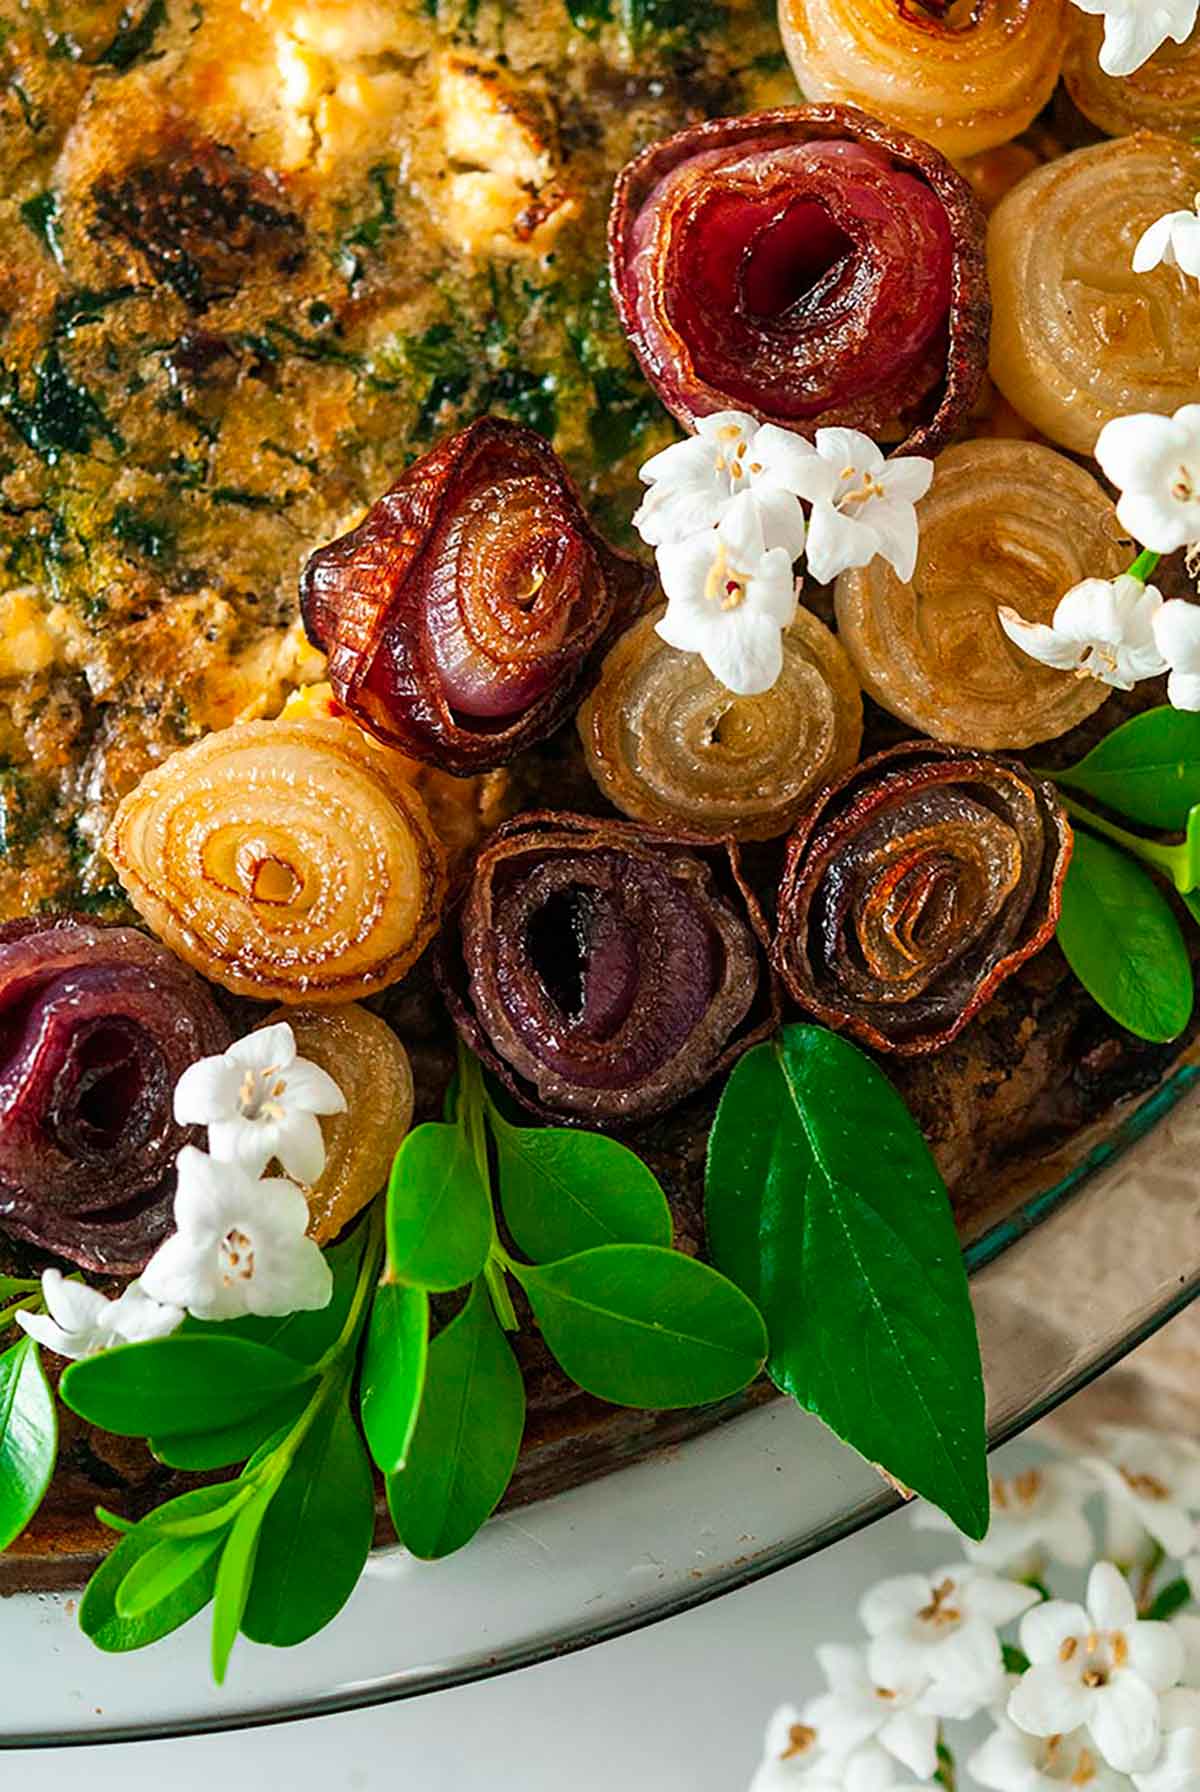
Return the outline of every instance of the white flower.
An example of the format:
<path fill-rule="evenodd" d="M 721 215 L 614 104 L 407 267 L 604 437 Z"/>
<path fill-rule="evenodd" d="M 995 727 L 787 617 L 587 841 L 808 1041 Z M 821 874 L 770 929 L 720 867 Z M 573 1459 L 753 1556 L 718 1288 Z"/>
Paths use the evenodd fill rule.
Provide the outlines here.
<path fill-rule="evenodd" d="M 257 1181 L 235 1164 L 219 1162 L 190 1146 L 180 1151 L 174 1213 L 177 1231 L 160 1246 L 141 1277 L 145 1290 L 157 1298 L 185 1308 L 198 1319 L 223 1320 L 246 1314 L 280 1315 L 326 1307 L 332 1292 L 331 1272 L 317 1244 L 305 1234 L 310 1214 L 304 1195 L 295 1184 L 282 1178 Z"/>
<path fill-rule="evenodd" d="M 1007 637 L 1026 654 L 1045 665 L 1091 677 L 1118 689 L 1131 690 L 1139 680 L 1164 673 L 1167 665 L 1154 641 L 1153 623 L 1163 601 L 1159 591 L 1126 573 L 1111 581 L 1091 577 L 1070 589 L 1059 602 L 1050 625 L 1028 622 L 1007 606 L 999 608 L 998 618 Z"/>
<path fill-rule="evenodd" d="M 313 1185 L 325 1166 L 325 1148 L 318 1115 L 344 1112 L 346 1105 L 341 1089 L 323 1069 L 297 1055 L 293 1030 L 286 1021 L 248 1034 L 222 1054 L 200 1060 L 186 1069 L 175 1087 L 174 1115 L 181 1124 L 206 1125 L 210 1152 L 217 1161 L 235 1163 L 252 1176 L 259 1176 L 274 1158 L 294 1180 Z"/>
<path fill-rule="evenodd" d="M 1200 606 L 1176 598 L 1165 603 L 1154 619 L 1155 643 L 1170 669 L 1167 690 L 1169 701 L 1179 710 L 1200 711 Z"/>
<path fill-rule="evenodd" d="M 1148 1534 L 1170 1556 L 1183 1556 L 1200 1544 L 1200 1534 L 1191 1513 L 1200 1506 L 1200 1446 L 1185 1438 L 1135 1428 L 1101 1426 L 1096 1434 L 1103 1453 L 1081 1459 L 1099 1481 L 1109 1507 L 1109 1545 L 1118 1560 L 1132 1562 L 1140 1557 L 1143 1537 Z"/>
<path fill-rule="evenodd" d="M 1098 62 L 1106 74 L 1116 77 L 1126 76 L 1137 70 L 1170 38 L 1179 43 L 1184 42 L 1194 28 L 1197 17 L 1197 0 L 1075 0 L 1075 4 L 1086 13 L 1103 16 L 1105 29 Z"/>
<path fill-rule="evenodd" d="M 152 1299 L 138 1281 L 132 1282 L 115 1301 L 81 1281 L 66 1278 L 54 1268 L 43 1271 L 42 1294 L 47 1313 L 17 1312 L 16 1322 L 38 1342 L 63 1357 L 80 1359 L 118 1345 L 166 1336 L 177 1328 L 183 1317 L 182 1308 Z"/>
<path fill-rule="evenodd" d="M 1132 264 L 1133 271 L 1140 273 L 1149 271 L 1160 265 L 1178 268 L 1184 275 L 1200 279 L 1200 213 L 1195 207 L 1191 210 L 1181 209 L 1163 215 L 1145 230 L 1135 247 Z"/>
<path fill-rule="evenodd" d="M 788 548 L 794 561 L 804 549 L 805 525 L 795 482 L 795 471 L 805 456 L 807 445 L 791 432 L 774 425 L 759 425 L 753 417 L 731 409 L 700 419 L 695 435 L 660 452 L 642 466 L 639 477 L 650 487 L 632 522 L 650 546 L 682 542 L 695 533 L 717 526 L 727 512 L 735 495 L 750 491 L 763 518 L 769 545 Z"/>
<path fill-rule="evenodd" d="M 965 1763 L 968 1775 L 991 1792 L 1063 1792 L 1064 1787 L 1083 1792 L 1119 1792 L 1130 1785 L 1128 1777 L 1113 1770 L 1099 1756 L 1086 1729 L 1045 1737 L 1029 1735 L 1016 1727 L 1006 1716 L 1000 1715 L 993 1732 Z"/>
<path fill-rule="evenodd" d="M 763 1756 L 749 1792 L 792 1792 L 801 1785 L 805 1792 L 913 1792 L 912 1788 L 896 1785 L 894 1759 L 871 1743 L 843 1757 L 827 1753 L 813 1728 L 793 1705 L 783 1705 L 774 1712 L 767 1725 Z"/>
<path fill-rule="evenodd" d="M 937 1717 L 918 1708 L 929 1677 L 919 1669 L 892 1674 L 885 1683 L 875 1680 L 863 1651 L 843 1645 L 829 1644 L 819 1647 L 816 1653 L 830 1689 L 807 1704 L 803 1717 L 819 1736 L 823 1748 L 835 1756 L 846 1757 L 871 1742 L 903 1765 L 918 1780 L 929 1780 L 936 1769 Z"/>
<path fill-rule="evenodd" d="M 1096 441 L 1095 456 L 1107 478 L 1121 491 L 1116 513 L 1123 527 L 1144 547 L 1163 554 L 1200 542 L 1200 403 L 1180 407 L 1171 418 L 1140 412 L 1114 419 L 1104 426 Z"/>
<path fill-rule="evenodd" d="M 911 580 L 917 559 L 918 531 L 915 503 L 927 493 L 933 476 L 933 461 L 918 456 L 887 460 L 872 439 L 856 430 L 838 427 L 817 430 L 813 446 L 797 438 L 799 453 L 792 475 L 794 486 L 812 505 L 807 544 L 808 565 L 814 577 L 825 584 L 848 568 L 865 566 L 878 555 L 888 561 L 903 582 Z"/>
<path fill-rule="evenodd" d="M 715 530 L 709 528 L 681 542 L 667 543 L 657 550 L 658 567 L 669 605 L 656 630 L 670 646 L 700 654 L 711 673 L 737 695 L 753 695 L 771 688 L 782 670 L 781 633 L 795 616 L 796 597 L 791 555 L 786 547 L 766 545 L 761 512 L 749 492 L 735 496 Z"/>
<path fill-rule="evenodd" d="M 1159 1704 L 1163 1735 L 1160 1753 L 1150 1769 L 1134 1773 L 1133 1780 L 1139 1792 L 1200 1792 L 1200 1692 L 1182 1687 L 1165 1692 Z"/>
<path fill-rule="evenodd" d="M 945 1718 L 965 1719 L 999 1700 L 1004 1688 L 1004 1671 L 997 1629 L 1027 1610 L 1040 1596 L 1034 1589 L 986 1574 L 977 1567 L 958 1565 L 928 1575 L 913 1573 L 886 1580 L 867 1592 L 860 1606 L 861 1619 L 872 1638 L 868 1654 L 869 1669 L 876 1682 L 887 1687 L 906 1677 L 923 1679 L 927 1686 L 918 1703 L 923 1711 Z"/>
<path fill-rule="evenodd" d="M 1093 1566 L 1087 1585 L 1087 1607 L 1055 1599 L 1026 1612 L 1021 1625 L 1021 1645 L 1031 1664 L 1014 1687 L 1008 1702 L 1008 1715 L 1018 1727 L 1037 1737 L 1065 1734 L 1086 1726 L 1105 1761 L 1119 1772 L 1143 1771 L 1152 1765 L 1160 1747 L 1160 1694 L 1177 1683 L 1183 1664 L 1183 1647 L 1176 1633 L 1166 1623 L 1138 1621 L 1132 1592 L 1116 1567 L 1106 1561 Z"/>
<path fill-rule="evenodd" d="M 993 1569 L 1024 1574 L 1035 1572 L 1045 1557 L 1073 1566 L 1081 1566 L 1092 1557 L 1093 1535 L 1083 1510 L 1084 1502 L 1094 1490 L 1090 1476 L 1070 1462 L 1053 1462 L 1006 1477 L 991 1476 L 991 1521 L 985 1538 L 977 1542 L 961 1537 L 962 1546 L 969 1561 Z M 956 1531 L 952 1521 L 938 1509 L 922 1502 L 914 1509 L 913 1522 L 919 1530 Z"/>

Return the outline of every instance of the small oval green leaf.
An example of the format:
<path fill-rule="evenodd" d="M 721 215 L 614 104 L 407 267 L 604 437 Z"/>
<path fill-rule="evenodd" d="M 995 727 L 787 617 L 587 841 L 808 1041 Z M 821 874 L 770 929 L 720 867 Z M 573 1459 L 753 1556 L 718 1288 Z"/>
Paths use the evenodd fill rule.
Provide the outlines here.
<path fill-rule="evenodd" d="M 228 1664 L 242 1621 L 256 1562 L 261 1526 L 270 1496 L 269 1490 L 265 1490 L 240 1511 L 230 1529 L 220 1556 L 214 1584 L 211 1647 L 211 1661 L 214 1680 L 219 1685 L 223 1683 Z"/>
<path fill-rule="evenodd" d="M 251 1583 L 241 1619 L 242 1633 L 257 1642 L 279 1646 L 298 1644 L 317 1632 L 336 1616 L 354 1589 L 370 1550 L 374 1528 L 374 1485 L 365 1449 L 343 1394 L 331 1392 L 307 1430 L 263 1519 Z"/>
<path fill-rule="evenodd" d="M 620 1405 L 656 1410 L 696 1406 L 719 1400 L 745 1387 L 761 1371 L 768 1347 L 763 1320 L 751 1299 L 716 1269 L 679 1253 L 647 1245 L 609 1245 L 536 1268 L 514 1265 L 548 1346 L 568 1375 L 590 1394 Z"/>
<path fill-rule="evenodd" d="M 72 1364 L 61 1378 L 60 1393 L 66 1405 L 89 1422 L 118 1435 L 162 1437 L 231 1427 L 275 1404 L 279 1398 L 312 1378 L 312 1369 L 262 1345 L 220 1335 L 181 1335 L 123 1346 Z"/>
<path fill-rule="evenodd" d="M 1074 852 L 1065 883 L 1057 939 L 1075 975 L 1103 1010 L 1136 1036 L 1154 1042 L 1169 1042 L 1182 1034 L 1192 1014 L 1194 991 L 1190 954 L 1169 900 L 1150 875 L 1122 850 L 1078 828 Z"/>
<path fill-rule="evenodd" d="M 706 1220 L 713 1259 L 761 1306 L 771 1336 L 770 1374 L 776 1383 L 872 1462 L 942 1507 L 966 1534 L 980 1538 L 988 1526 L 989 1502 L 982 1374 L 971 1303 L 947 1191 L 917 1124 L 884 1074 L 850 1042 L 821 1028 L 796 1025 L 746 1054 L 736 1066 L 722 1096 L 710 1137 L 706 1184 Z"/>
<path fill-rule="evenodd" d="M 115 1591 L 116 1616 L 127 1621 L 142 1618 L 157 1605 L 171 1599 L 222 1545 L 226 1534 L 222 1526 L 194 1536 L 178 1537 L 162 1534 L 156 1543 L 134 1562 Z"/>
<path fill-rule="evenodd" d="M 1142 825 L 1172 831 L 1184 830 L 1191 808 L 1200 803 L 1200 714 L 1162 706 L 1138 715 L 1106 735 L 1091 752 L 1075 765 L 1052 775 L 1066 788 L 1089 795 L 1114 812 Z"/>
<path fill-rule="evenodd" d="M 225 1531 L 219 1527 L 204 1535 L 211 1536 L 215 1546 L 195 1566 L 192 1574 L 167 1597 L 136 1618 L 121 1618 L 116 1607 L 116 1593 L 139 1560 L 164 1542 L 163 1520 L 185 1522 L 211 1513 L 229 1502 L 230 1489 L 225 1486 L 199 1488 L 168 1503 L 123 1535 L 89 1582 L 80 1605 L 79 1624 L 84 1633 L 105 1652 L 126 1652 L 152 1644 L 178 1628 L 210 1602 L 217 1572 L 217 1547 Z"/>
<path fill-rule="evenodd" d="M 149 1441 L 152 1452 L 167 1466 L 183 1470 L 201 1472 L 245 1462 L 268 1439 L 295 1420 L 311 1396 L 312 1383 L 305 1383 L 288 1391 L 279 1400 L 237 1423 L 204 1431 L 152 1436 Z"/>
<path fill-rule="evenodd" d="M 432 1291 L 452 1292 L 470 1282 L 481 1270 L 491 1242 L 492 1216 L 490 1199 L 465 1128 L 432 1121 L 417 1127 L 403 1140 L 394 1162 L 387 1193 L 387 1239 L 389 1272 L 392 1279 Z"/>
<path fill-rule="evenodd" d="M 473 1286 L 465 1306 L 430 1344 L 424 1395 L 404 1469 L 387 1480 L 388 1505 L 399 1538 L 414 1555 L 426 1560 L 446 1556 L 466 1544 L 497 1506 L 515 1470 L 524 1425 L 525 1397 L 523 1379 L 481 1280 Z"/>
<path fill-rule="evenodd" d="M 0 1356 L 0 1551 L 8 1547 L 34 1516 L 50 1483 L 57 1452 L 57 1424 L 54 1404 L 34 1341 L 27 1335 Z"/>
<path fill-rule="evenodd" d="M 650 1168 L 628 1147 L 601 1134 L 562 1128 L 514 1127 L 491 1109 L 488 1118 L 496 1143 L 500 1198 L 507 1226 L 520 1249 L 536 1262 L 544 1262 L 613 1243 L 640 1243 L 668 1248 L 672 1238 L 672 1218 L 665 1194 Z"/>
<path fill-rule="evenodd" d="M 429 1327 L 429 1301 L 424 1290 L 393 1283 L 382 1283 L 376 1292 L 368 1327 L 360 1386 L 360 1403 L 363 1428 L 373 1460 L 384 1474 L 394 1474 L 404 1465 L 417 1420 L 426 1375 Z"/>

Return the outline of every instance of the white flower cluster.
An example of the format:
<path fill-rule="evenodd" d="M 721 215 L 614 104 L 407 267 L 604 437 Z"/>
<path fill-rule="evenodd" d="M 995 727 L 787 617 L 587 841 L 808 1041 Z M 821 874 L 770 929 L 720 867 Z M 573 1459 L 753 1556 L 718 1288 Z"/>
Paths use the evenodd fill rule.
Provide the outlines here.
<path fill-rule="evenodd" d="M 1200 1792 L 1200 1616 L 1180 1611 L 1167 1620 L 1149 1618 L 1156 1576 L 1178 1562 L 1195 1598 L 1200 1593 L 1200 1445 L 1150 1432 L 1110 1427 L 1098 1433 L 1098 1450 L 1077 1462 L 1056 1461 L 992 1483 L 992 1523 L 982 1543 L 962 1542 L 967 1561 L 933 1572 L 898 1575 L 868 1590 L 858 1611 L 866 1636 L 862 1646 L 825 1645 L 816 1652 L 828 1689 L 801 1707 L 783 1706 L 771 1720 L 752 1792 L 911 1792 L 936 1778 L 956 1784 L 944 1724 L 989 1715 L 992 1732 L 966 1757 L 965 1772 L 991 1792 Z M 1083 1603 L 1048 1596 L 1043 1585 L 1049 1561 L 1089 1571 Z M 1097 1492 L 1105 1499 L 1107 1557 L 1093 1562 L 1097 1547 L 1084 1505 Z M 934 1509 L 918 1506 L 913 1518 L 919 1528 L 952 1531 L 951 1522 Z M 1002 1644 L 1000 1631 L 1019 1619 L 1018 1643 Z"/>
<path fill-rule="evenodd" d="M 694 436 L 653 456 L 640 471 L 650 489 L 632 520 L 646 542 L 654 548 L 668 607 L 657 631 L 670 646 L 699 654 L 712 674 L 737 695 L 754 695 L 770 689 L 782 670 L 781 634 L 794 617 L 797 601 L 795 563 L 806 553 L 809 570 L 820 583 L 882 555 L 907 582 L 915 568 L 918 534 L 915 503 L 930 487 L 933 462 L 916 456 L 887 460 L 870 437 L 848 428 L 819 429 L 812 444 L 791 432 L 731 409 L 702 419 Z M 807 520 L 800 500 L 811 506 Z"/>
<path fill-rule="evenodd" d="M 1121 77 L 1135 72 L 1170 39 L 1178 43 L 1184 42 L 1196 26 L 1199 0 L 1073 0 L 1083 12 L 1103 17 L 1104 36 L 1099 58 L 1101 68 L 1110 76 Z"/>
<path fill-rule="evenodd" d="M 331 1296 L 331 1274 L 321 1250 L 307 1235 L 309 1208 L 299 1183 L 315 1183 L 325 1167 L 325 1147 L 318 1117 L 346 1109 L 339 1085 L 320 1067 L 298 1056 L 292 1026 L 282 1023 L 253 1032 L 221 1054 L 198 1061 L 186 1070 L 175 1088 L 174 1112 L 180 1124 L 207 1126 L 209 1153 L 187 1146 L 178 1155 L 173 1234 L 159 1247 L 140 1277 L 116 1301 L 52 1268 L 42 1275 L 44 1313 L 18 1312 L 17 1320 L 31 1336 L 60 1355 L 76 1359 L 116 1345 L 170 1334 L 187 1312 L 202 1320 L 227 1320 L 244 1314 L 279 1315 L 325 1307 Z M 273 1160 L 287 1173 L 282 1178 L 263 1175 Z"/>
<path fill-rule="evenodd" d="M 1168 674 L 1168 699 L 1177 709 L 1200 710 L 1200 606 L 1179 598 L 1165 601 L 1157 588 L 1139 578 L 1132 569 L 1114 580 L 1086 579 L 1064 594 L 1049 625 L 1028 622 L 1007 606 L 999 611 L 1000 623 L 1013 643 L 1039 662 L 1129 691 L 1141 679 Z M 1200 548 L 1200 404 L 1189 404 L 1167 417 L 1144 413 L 1120 417 L 1103 426 L 1094 451 L 1102 470 L 1119 491 L 1117 520 L 1152 556 Z"/>

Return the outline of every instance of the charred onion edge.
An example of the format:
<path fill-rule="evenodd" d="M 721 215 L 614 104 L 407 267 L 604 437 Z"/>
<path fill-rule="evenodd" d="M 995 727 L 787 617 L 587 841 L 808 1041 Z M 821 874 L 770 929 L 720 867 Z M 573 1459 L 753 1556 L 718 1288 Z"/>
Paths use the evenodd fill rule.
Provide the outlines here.
<path fill-rule="evenodd" d="M 506 419 L 484 415 L 440 443 L 403 473 L 355 528 L 309 556 L 300 580 L 301 613 L 308 639 L 329 656 L 329 677 L 339 702 L 371 734 L 408 754 L 459 775 L 494 769 L 550 734 L 566 719 L 594 679 L 609 645 L 644 606 L 655 586 L 654 572 L 639 560 L 610 547 L 593 527 L 579 492 L 551 445 L 532 429 Z M 578 536 L 598 561 L 610 605 L 591 642 L 538 699 L 505 726 L 463 727 L 443 694 L 440 673 L 428 650 L 424 614 L 434 539 L 453 515 L 459 477 L 482 455 L 501 457 L 498 472 L 508 471 L 503 457 L 512 451 L 535 457 L 548 484 L 554 484 L 567 512 L 574 512 Z M 408 625 L 401 633 L 412 691 L 402 711 L 365 691 L 365 682 L 385 634 L 401 615 Z M 348 583 L 355 569 L 360 580 L 386 582 L 387 592 L 372 612 Z"/>
<path fill-rule="evenodd" d="M 451 1016 L 464 1042 L 528 1112 L 556 1125 L 626 1133 L 681 1104 L 727 1070 L 746 1051 L 775 1033 L 781 1018 L 780 991 L 770 957 L 770 935 L 759 902 L 743 876 L 738 843 L 731 837 L 714 838 L 660 830 L 625 820 L 543 810 L 526 811 L 500 826 L 480 847 L 431 955 L 435 977 Z M 688 1092 L 636 1115 L 611 1118 L 596 1114 L 578 1114 L 545 1105 L 494 1049 L 471 1004 L 458 921 L 477 868 L 485 865 L 526 829 L 552 829 L 584 838 L 601 833 L 616 845 L 669 852 L 675 848 L 691 852 L 713 867 L 727 899 L 733 898 L 760 950 L 760 978 L 752 1006 L 736 1036 Z"/>
<path fill-rule="evenodd" d="M 906 741 L 865 760 L 824 790 L 789 838 L 778 898 L 778 927 L 772 946 L 772 961 L 795 1003 L 833 1029 L 846 1032 L 875 1049 L 901 1056 L 926 1056 L 950 1044 L 1012 974 L 1047 945 L 1054 934 L 1061 911 L 1062 889 L 1073 851 L 1073 833 L 1053 784 L 1030 773 L 1025 766 L 1009 757 L 923 741 Z M 839 800 L 858 782 L 902 767 L 909 760 L 942 761 L 949 768 L 961 766 L 969 781 L 974 767 L 996 765 L 1017 774 L 1040 799 L 1045 811 L 1048 858 L 1052 835 L 1057 836 L 1057 850 L 1042 877 L 1043 919 L 1025 942 L 999 960 L 971 992 L 957 1015 L 947 1026 L 918 1037 L 895 1042 L 858 1014 L 823 1000 L 811 976 L 805 982 L 793 960 L 798 956 L 807 971 L 807 953 L 797 954 L 792 945 L 794 912 L 805 891 L 805 859 L 810 850 L 825 853 L 835 842 L 829 837 L 870 812 L 870 789 L 838 811 Z M 914 769 L 909 788 L 920 790 L 924 782 Z"/>
<path fill-rule="evenodd" d="M 952 236 L 951 291 L 947 361 L 941 397 L 932 416 L 914 429 L 890 452 L 929 455 L 945 444 L 975 398 L 987 364 L 991 303 L 986 268 L 984 218 L 968 184 L 937 149 L 914 136 L 889 126 L 851 105 L 814 104 L 768 110 L 741 117 L 709 120 L 688 127 L 641 152 L 621 170 L 615 185 L 608 227 L 610 281 L 618 316 L 644 373 L 666 407 L 688 428 L 694 428 L 700 413 L 661 392 L 638 320 L 631 280 L 627 276 L 632 228 L 654 186 L 666 175 L 699 153 L 763 138 L 771 148 L 805 140 L 850 140 L 886 151 L 893 161 L 928 184 L 944 207 Z M 762 419 L 796 430 L 795 421 L 763 415 Z M 713 410 L 727 408 L 728 401 L 715 390 Z M 805 434 L 823 425 L 823 418 L 809 419 Z"/>

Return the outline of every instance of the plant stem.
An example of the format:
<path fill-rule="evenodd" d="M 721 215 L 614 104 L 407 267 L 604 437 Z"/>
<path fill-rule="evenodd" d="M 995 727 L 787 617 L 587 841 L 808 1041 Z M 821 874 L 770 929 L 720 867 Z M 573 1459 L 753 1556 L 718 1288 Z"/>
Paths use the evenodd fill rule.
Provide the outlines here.
<path fill-rule="evenodd" d="M 1181 849 L 1148 840 L 1123 828 L 1090 810 L 1059 788 L 1060 800 L 1070 817 L 1122 847 L 1132 855 L 1158 868 L 1179 888 L 1181 877 L 1186 878 Z"/>
<path fill-rule="evenodd" d="M 1143 549 L 1128 569 L 1128 575 L 1145 584 L 1154 573 L 1161 559 L 1161 554 Z"/>
<path fill-rule="evenodd" d="M 498 1321 L 507 1332 L 519 1330 L 519 1323 L 505 1277 L 505 1268 L 498 1247 L 494 1247 L 485 1265 L 484 1278 Z"/>

